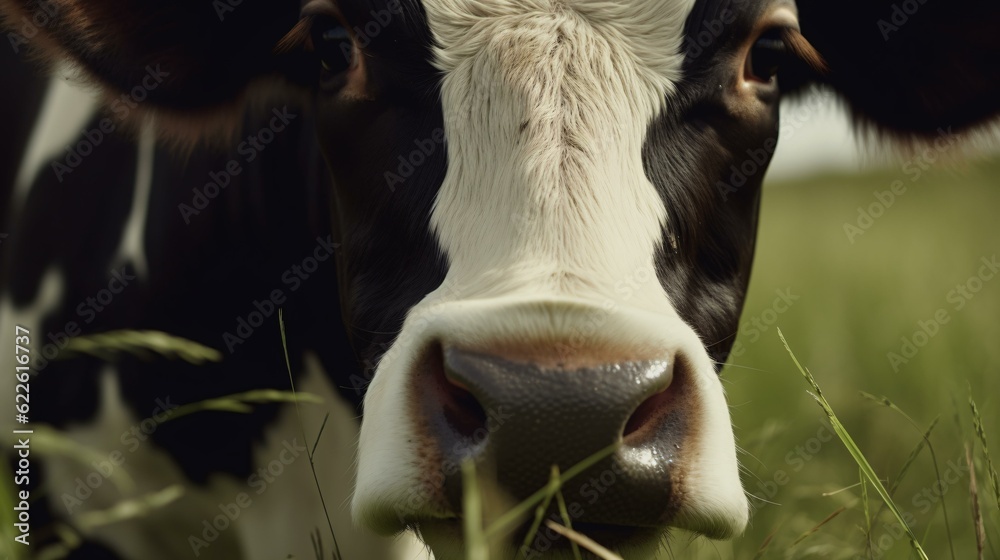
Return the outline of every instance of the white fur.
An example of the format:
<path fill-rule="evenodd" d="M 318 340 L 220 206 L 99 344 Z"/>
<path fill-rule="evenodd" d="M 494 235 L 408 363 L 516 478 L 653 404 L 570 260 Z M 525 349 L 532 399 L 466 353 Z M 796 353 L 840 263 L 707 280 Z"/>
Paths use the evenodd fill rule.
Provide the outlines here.
<path fill-rule="evenodd" d="M 436 62 L 443 74 L 442 93 L 449 166 L 432 212 L 432 225 L 450 266 L 445 283 L 411 311 L 397 341 L 380 364 L 366 398 L 366 418 L 362 427 L 358 484 L 353 503 L 355 518 L 383 531 L 397 529 L 399 514 L 438 517 L 450 516 L 416 460 L 420 438 L 407 414 L 407 379 L 420 352 L 432 342 L 489 352 L 493 348 L 575 336 L 590 323 L 596 323 L 585 344 L 607 347 L 608 360 L 628 360 L 630 351 L 673 357 L 681 352 L 696 367 L 695 388 L 702 417 L 693 420 L 703 437 L 695 443 L 697 472 L 689 477 L 678 525 L 718 536 L 741 531 L 747 520 L 747 505 L 738 477 L 733 436 L 723 390 L 701 341 L 679 318 L 655 276 L 654 255 L 668 214 L 662 200 L 643 172 L 641 152 L 648 126 L 665 107 L 681 74 L 683 25 L 693 0 L 648 0 L 614 3 L 597 0 L 423 0 L 432 32 L 437 41 Z"/>
<path fill-rule="evenodd" d="M 69 77 L 70 73 L 66 65 L 60 65 L 54 73 L 54 77 L 50 80 L 40 113 L 28 142 L 15 182 L 15 188 L 12 207 L 17 208 L 22 204 L 35 179 L 51 159 L 64 156 L 66 148 L 79 137 L 88 122 L 97 111 L 99 104 L 97 92 L 80 86 Z"/>
<path fill-rule="evenodd" d="M 145 229 L 154 173 L 156 148 L 156 134 L 154 126 L 150 124 L 143 128 L 137 148 L 136 178 L 133 190 L 133 198 L 129 216 L 121 235 L 121 239 L 114 261 L 119 264 L 130 263 L 140 279 L 146 279 L 148 272 L 148 268 L 145 250 Z"/>

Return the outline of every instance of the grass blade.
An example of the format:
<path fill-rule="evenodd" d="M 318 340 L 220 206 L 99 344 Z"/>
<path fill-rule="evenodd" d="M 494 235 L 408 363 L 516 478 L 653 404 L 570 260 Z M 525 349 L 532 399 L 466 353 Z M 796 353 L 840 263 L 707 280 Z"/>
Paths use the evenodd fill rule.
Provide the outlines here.
<path fill-rule="evenodd" d="M 863 509 L 866 523 L 865 528 L 865 549 L 870 559 L 872 555 L 872 541 L 871 536 L 873 527 L 869 499 L 867 484 L 863 474 L 859 468 L 859 475 L 861 488 Z"/>
<path fill-rule="evenodd" d="M 508 529 L 526 516 L 538 504 L 544 500 L 549 490 L 547 485 L 501 516 L 486 529 L 486 538 L 488 539 Z M 568 481 L 574 478 L 597 463 L 611 455 L 620 446 L 620 442 L 616 442 L 575 465 L 560 476 L 559 483 L 560 487 Z"/>
<path fill-rule="evenodd" d="M 544 519 L 545 512 L 547 511 L 555 494 L 559 492 L 560 484 L 560 477 L 558 467 L 554 465 L 550 477 L 550 481 L 546 487 L 547 493 L 543 500 L 536 509 L 533 522 L 528 531 L 522 544 L 522 554 L 526 555 L 526 551 L 530 549 L 532 543 Z"/>
<path fill-rule="evenodd" d="M 322 422 L 313 445 L 311 453 L 314 456 L 317 448 L 320 442 L 321 438 L 326 426 L 330 415 L 328 411 L 324 417 L 323 422 Z"/>
<path fill-rule="evenodd" d="M 318 527 L 310 533 L 310 538 L 316 560 L 324 560 L 324 549 L 322 536 Z"/>
<path fill-rule="evenodd" d="M 52 529 L 58 538 L 58 543 L 49 545 L 39 551 L 33 556 L 33 560 L 61 560 L 69 556 L 72 552 L 80 547 L 83 543 L 81 537 L 77 534 L 76 530 L 66 524 L 57 522 L 52 525 Z"/>
<path fill-rule="evenodd" d="M 283 319 L 283 309 L 278 310 L 279 327 L 284 357 L 296 414 L 304 446 L 308 441 L 299 405 L 301 400 L 295 388 L 294 379 L 290 364 L 285 327 Z M 333 560 L 342 560 L 342 555 L 339 548 L 339 544 L 333 526 L 315 467 L 314 454 L 307 448 L 306 453 L 314 482 L 334 545 Z"/>
<path fill-rule="evenodd" d="M 146 516 L 151 512 L 164 507 L 180 498 L 183 494 L 183 487 L 179 485 L 173 485 L 159 491 L 132 499 L 119 502 L 107 510 L 82 512 L 76 516 L 76 525 L 86 533 L 98 527 Z"/>
<path fill-rule="evenodd" d="M 549 528 L 592 553 L 602 560 L 622 560 L 622 558 L 616 554 L 605 548 L 588 537 L 585 536 L 550 520 L 545 523 Z"/>
<path fill-rule="evenodd" d="M 466 560 L 489 560 L 487 538 L 483 528 L 482 501 L 475 469 L 475 462 L 471 459 L 467 459 L 462 463 L 463 495 L 463 526 L 467 549 Z"/>
<path fill-rule="evenodd" d="M 779 530 L 780 529 L 780 525 L 774 528 L 761 544 L 754 556 L 752 560 L 759 560 L 764 557 L 766 552 L 773 541 L 773 539 Z"/>
<path fill-rule="evenodd" d="M 563 523 L 568 530 L 573 531 L 572 523 L 564 497 L 561 490 L 557 490 L 557 494 L 556 494 L 558 506 Z M 574 556 L 574 560 L 582 560 L 580 550 L 576 540 L 570 539 L 571 547 Z M 554 476 L 558 477 L 558 467 L 553 467 Z"/>
<path fill-rule="evenodd" d="M 824 492 L 820 495 L 823 497 L 830 497 L 852 489 L 861 486 L 864 482 L 857 482 L 859 483 L 852 484 L 848 486 L 835 490 L 827 492 Z"/>
<path fill-rule="evenodd" d="M 970 500 L 976 539 L 978 555 L 978 560 L 983 560 L 984 556 L 985 542 L 985 530 L 980 507 L 978 493 L 978 489 L 976 479 L 975 468 L 970 447 L 966 444 L 965 448 L 966 454 L 966 460 L 969 468 L 970 484 L 969 482 Z"/>
<path fill-rule="evenodd" d="M 322 404 L 323 400 L 318 396 L 308 393 L 299 393 L 267 389 L 234 394 L 180 406 L 170 411 L 168 421 L 175 420 L 182 417 L 201 412 L 210 411 L 217 411 L 250 414 L 253 410 L 252 404 L 282 403 L 297 403 Z"/>
<path fill-rule="evenodd" d="M 975 431 L 981 443 L 987 471 L 999 512 L 1000 510 L 1000 478 L 990 456 L 986 433 L 980 413 L 971 393 L 971 387 L 970 389 L 969 403 L 972 412 Z"/>
<path fill-rule="evenodd" d="M 813 396 L 828 417 L 835 432 L 861 469 L 864 476 L 886 504 L 900 525 L 906 532 L 914 549 L 922 560 L 928 560 L 926 553 L 923 549 L 886 489 L 879 479 L 874 470 L 846 428 L 840 421 L 832 407 L 823 394 L 820 387 L 810 372 L 802 366 L 788 344 L 782 332 L 778 328 L 778 335 L 797 368 L 812 388 L 814 392 Z"/>
<path fill-rule="evenodd" d="M 926 444 L 932 460 L 938 485 L 943 486 L 939 465 L 934 447 L 930 440 L 930 435 L 940 417 L 938 415 L 924 434 L 922 440 L 910 455 L 889 488 L 890 495 L 894 495 L 896 490 L 904 477 L 906 473 Z M 916 430 L 920 430 L 919 425 L 904 411 L 885 396 L 879 397 L 862 391 L 861 395 L 866 398 L 895 411 L 908 421 Z M 942 508 L 951 559 L 955 560 L 954 541 L 951 529 L 950 520 L 946 503 L 942 502 Z M 875 519 L 879 518 L 885 506 L 883 505 L 876 514 Z"/>
<path fill-rule="evenodd" d="M 107 460 L 107 453 L 93 449 L 67 436 L 65 432 L 61 432 L 48 425 L 38 424 L 34 429 L 34 433 L 32 437 L 32 451 L 37 451 L 40 455 L 59 456 L 67 458 L 88 469 L 93 468 L 93 463 Z M 135 491 L 136 485 L 133 479 L 125 468 L 115 468 L 108 479 L 121 494 L 130 494 Z"/>
<path fill-rule="evenodd" d="M 929 445 L 929 437 L 931 433 L 937 425 L 940 419 L 939 415 L 932 423 L 924 433 L 921 439 L 909 455 L 895 478 L 890 485 L 889 490 L 890 495 L 894 495 L 899 486 L 909 469 L 922 451 L 924 447 Z"/>
<path fill-rule="evenodd" d="M 846 510 L 846 506 L 842 506 L 829 515 L 821 522 L 795 540 L 790 547 L 791 548 L 796 546 L 819 531 L 824 526 L 838 516 L 844 511 Z"/>
<path fill-rule="evenodd" d="M 125 353 L 148 361 L 157 355 L 172 359 L 179 359 L 195 365 L 201 365 L 207 362 L 221 362 L 222 354 L 217 350 L 189 340 L 158 331 L 117 330 L 98 334 L 77 336 L 70 339 L 65 349 L 68 353 L 85 354 L 107 361 L 115 361 Z"/>

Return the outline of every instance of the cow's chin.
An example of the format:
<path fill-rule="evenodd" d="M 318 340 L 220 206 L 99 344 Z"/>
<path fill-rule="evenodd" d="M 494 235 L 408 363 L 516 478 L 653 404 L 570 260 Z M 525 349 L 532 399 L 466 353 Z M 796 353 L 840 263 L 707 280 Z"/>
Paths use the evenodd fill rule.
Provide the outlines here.
<path fill-rule="evenodd" d="M 588 524 L 578 524 L 573 527 L 580 534 L 619 555 L 625 560 L 649 560 L 664 546 L 668 533 L 666 529 L 623 527 Z M 522 545 L 528 527 L 523 527 L 500 541 L 491 543 L 491 558 L 523 558 L 541 560 L 571 560 L 575 557 L 569 540 L 542 525 L 531 544 L 526 550 Z M 436 560 L 463 560 L 468 557 L 463 529 L 460 521 L 453 519 L 431 519 L 412 524 L 412 528 L 432 551 Z"/>

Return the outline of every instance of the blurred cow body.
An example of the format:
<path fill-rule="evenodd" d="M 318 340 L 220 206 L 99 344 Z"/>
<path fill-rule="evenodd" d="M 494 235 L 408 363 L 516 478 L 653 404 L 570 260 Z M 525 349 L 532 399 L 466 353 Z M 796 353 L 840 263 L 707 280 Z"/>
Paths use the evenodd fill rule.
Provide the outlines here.
<path fill-rule="evenodd" d="M 31 483 L 36 492 L 46 482 L 46 498 L 33 504 L 34 543 L 40 551 L 56 538 L 45 525 L 180 483 L 187 487 L 186 495 L 154 521 L 172 528 L 173 539 L 165 542 L 147 532 L 150 520 L 111 526 L 70 556 L 84 558 L 117 557 L 97 542 L 129 532 L 135 535 L 120 557 L 195 557 L 189 536 L 204 539 L 204 522 L 244 491 L 258 504 L 242 515 L 243 530 L 225 531 L 198 555 L 203 558 L 278 557 L 309 545 L 309 532 L 323 515 L 305 459 L 284 466 L 274 485 L 248 486 L 248 479 L 280 457 L 286 443 L 302 444 L 296 426 L 279 405 L 257 405 L 252 414 L 212 413 L 169 421 L 171 407 L 259 388 L 290 389 L 274 310 L 267 323 L 228 351 L 222 333 L 237 335 L 239 323 L 280 288 L 288 327 L 289 349 L 300 390 L 323 395 L 332 414 L 316 459 L 340 474 L 325 479 L 327 498 L 338 505 L 349 497 L 356 441 L 358 391 L 348 389 L 338 396 L 337 386 L 350 386 L 355 358 L 344 335 L 335 289 L 335 268 L 329 258 L 304 278 L 288 272 L 329 244 L 327 179 L 319 155 L 302 151 L 314 135 L 305 119 L 297 118 L 249 163 L 236 147 L 184 156 L 156 146 L 148 133 L 136 144 L 129 132 L 109 132 L 89 151 L 87 135 L 109 120 L 120 130 L 124 123 L 99 110 L 96 94 L 60 73 L 50 80 L 21 81 L 23 92 L 32 94 L 13 114 L 32 124 L 9 136 L 10 171 L 2 243 L 4 295 L 0 312 L 2 332 L 12 338 L 15 324 L 30 329 L 36 355 L 31 422 L 53 426 L 103 456 L 96 465 L 52 456 Z M 199 341 L 225 352 L 225 365 L 129 360 L 111 365 L 90 359 L 48 360 L 73 335 L 115 331 L 121 329 L 152 329 Z M 187 224 L 179 211 L 237 157 L 245 170 Z M 242 551 L 241 535 L 272 531 L 284 524 L 287 530 L 305 529 L 304 540 L 294 546 L 256 544 L 252 553 Z M 392 545 L 376 543 L 374 537 L 355 539 L 346 528 L 340 544 L 344 552 L 387 555 Z M 295 199 L 267 187 L 276 183 L 273 172 L 302 186 Z M 132 474 L 139 486 L 125 496 L 114 483 L 122 471 Z M 80 151 L 88 154 L 61 176 L 58 167 Z M 5 77 L 30 66 L 17 59 L 4 64 Z M 324 416 L 306 408 L 313 434 Z M 294 508 L 273 505 L 283 495 L 296 495 Z M 333 508 L 339 526 L 351 527 L 344 509 Z M 117 452 L 125 459 L 121 465 L 109 461 Z M 141 425 L 155 415 L 162 423 Z M 318 345 L 317 339 L 345 342 Z"/>

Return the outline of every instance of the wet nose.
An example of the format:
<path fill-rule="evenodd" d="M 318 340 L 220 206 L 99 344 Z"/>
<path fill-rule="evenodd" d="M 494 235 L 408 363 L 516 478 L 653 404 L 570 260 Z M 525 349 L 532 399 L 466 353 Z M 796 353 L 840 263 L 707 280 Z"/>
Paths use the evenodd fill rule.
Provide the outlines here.
<path fill-rule="evenodd" d="M 422 393 L 429 428 L 446 464 L 455 465 L 470 457 L 489 466 L 502 489 L 519 501 L 547 485 L 553 464 L 564 472 L 616 442 L 620 446 L 610 455 L 564 485 L 564 496 L 581 504 L 583 522 L 655 528 L 670 518 L 675 471 L 687 427 L 684 415 L 684 384 L 675 371 L 676 359 L 619 362 L 572 369 L 555 365 L 540 365 L 454 349 L 444 349 L 438 381 Z M 445 469 L 445 495 L 456 512 L 462 502 L 461 474 L 455 468 Z"/>

